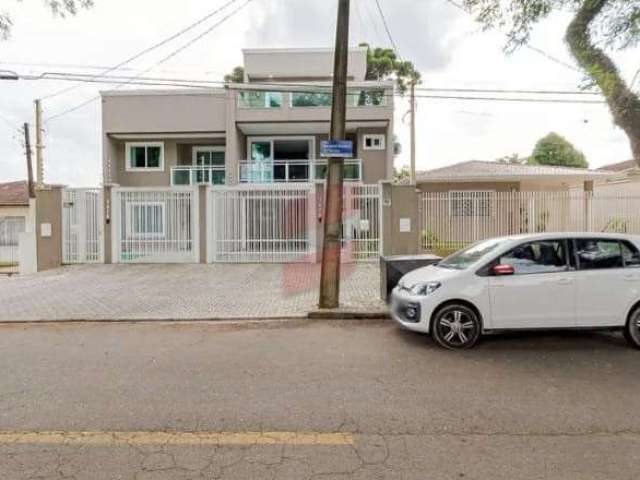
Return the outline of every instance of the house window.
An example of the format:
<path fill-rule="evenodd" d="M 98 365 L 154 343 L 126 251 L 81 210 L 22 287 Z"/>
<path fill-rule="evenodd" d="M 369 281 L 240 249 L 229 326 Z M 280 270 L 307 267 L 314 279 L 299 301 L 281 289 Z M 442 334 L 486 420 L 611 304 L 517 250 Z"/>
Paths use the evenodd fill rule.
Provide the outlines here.
<path fill-rule="evenodd" d="M 295 108 L 298 107 L 331 107 L 332 103 L 332 93 L 312 92 L 293 92 L 291 95 L 291 106 Z"/>
<path fill-rule="evenodd" d="M 363 150 L 385 150 L 385 134 L 367 134 L 363 136 Z"/>
<path fill-rule="evenodd" d="M 281 108 L 283 103 L 283 96 L 282 92 L 268 92 L 255 90 L 257 91 L 243 91 L 239 92 L 238 101 L 239 108 L 246 109 L 258 109 Z"/>
<path fill-rule="evenodd" d="M 133 143 L 126 143 L 126 171 L 164 171 L 164 145 L 162 142 L 140 143 L 137 142 Z"/>
<path fill-rule="evenodd" d="M 449 211 L 451 216 L 458 217 L 488 217 L 492 216 L 493 210 L 493 200 L 495 192 L 489 191 L 449 191 Z"/>
<path fill-rule="evenodd" d="M 165 213 L 165 204 L 161 202 L 133 202 L 128 204 L 127 213 L 127 236 L 130 238 L 159 238 L 165 236 L 165 226 L 166 222 Z"/>

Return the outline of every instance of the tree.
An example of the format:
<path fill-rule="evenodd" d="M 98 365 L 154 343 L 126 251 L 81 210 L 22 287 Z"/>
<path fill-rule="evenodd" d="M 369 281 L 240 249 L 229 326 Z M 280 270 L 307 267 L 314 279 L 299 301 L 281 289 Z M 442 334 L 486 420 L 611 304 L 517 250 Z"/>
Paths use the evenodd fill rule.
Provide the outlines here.
<path fill-rule="evenodd" d="M 411 176 L 409 166 L 404 165 L 400 168 L 394 167 L 393 181 L 397 183 L 409 183 Z"/>
<path fill-rule="evenodd" d="M 399 60 L 396 54 L 392 49 L 382 48 L 372 48 L 366 43 L 361 43 L 359 46 L 367 48 L 367 65 L 366 80 L 383 80 L 391 78 L 395 78 L 398 90 L 401 95 L 405 94 L 411 83 L 421 84 L 421 74 L 415 68 L 412 62 Z"/>
<path fill-rule="evenodd" d="M 463 0 L 466 8 L 476 15 L 476 19 L 483 24 L 485 28 L 505 27 L 509 29 L 505 51 L 510 52 L 524 44 L 528 43 L 533 26 L 550 15 L 554 11 L 565 9 L 572 11 L 574 15 L 567 29 L 564 37 L 574 58 L 593 84 L 597 85 L 607 101 L 615 124 L 625 131 L 629 139 L 634 158 L 640 167 L 640 97 L 627 85 L 607 51 L 625 49 L 637 45 L 640 40 L 640 0 Z"/>
<path fill-rule="evenodd" d="M 579 151 L 567 140 L 561 136 L 552 132 L 541 139 L 536 143 L 535 147 L 528 163 L 533 164 L 555 166 L 582 168 L 588 168 L 589 165 L 583 153 Z"/>
<path fill-rule="evenodd" d="M 224 76 L 224 81 L 227 83 L 244 83 L 244 76 L 245 72 L 243 66 L 236 66 L 231 73 Z"/>
<path fill-rule="evenodd" d="M 44 0 L 45 5 L 52 11 L 53 15 L 63 18 L 69 15 L 75 15 L 80 8 L 89 8 L 93 6 L 93 0 Z M 4 12 L 0 12 L 0 39 L 5 40 L 9 38 L 13 24 L 13 19 L 11 15 Z"/>
<path fill-rule="evenodd" d="M 530 161 L 529 157 L 520 157 L 518 153 L 513 153 L 513 154 L 501 157 L 495 160 L 498 163 L 504 164 L 525 165 Z"/>

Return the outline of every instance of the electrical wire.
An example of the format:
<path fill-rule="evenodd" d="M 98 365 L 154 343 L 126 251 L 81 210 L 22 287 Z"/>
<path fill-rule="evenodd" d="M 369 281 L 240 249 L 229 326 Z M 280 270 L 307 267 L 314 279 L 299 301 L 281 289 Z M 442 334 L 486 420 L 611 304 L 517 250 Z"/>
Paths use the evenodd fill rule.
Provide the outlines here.
<path fill-rule="evenodd" d="M 555 57 L 543 50 L 535 46 L 525 42 L 524 47 L 538 54 L 543 56 L 553 62 L 563 66 L 575 72 L 584 73 L 580 69 L 566 62 Z M 455 0 L 445 0 L 446 2 L 469 15 L 472 15 L 471 11 L 464 7 L 464 5 L 460 3 Z M 502 32 L 507 39 L 511 39 L 509 35 Z"/>
<path fill-rule="evenodd" d="M 375 0 L 376 5 L 384 26 L 384 28 L 390 41 L 394 51 L 398 59 L 402 60 L 402 58 L 397 47 L 397 45 L 392 35 L 390 30 L 386 19 L 380 4 L 379 0 Z"/>
<path fill-rule="evenodd" d="M 247 0 L 241 5 L 235 9 L 198 35 L 143 71 L 134 77 L 134 79 L 138 79 L 151 70 L 171 59 L 203 38 L 250 4 L 254 0 Z M 78 110 L 91 103 L 101 98 L 99 95 L 81 103 L 49 117 L 45 119 L 45 123 L 51 121 Z M 118 88 L 129 84 L 132 82 L 123 82 L 115 87 Z M 232 4 L 239 0 L 231 0 Z"/>
<path fill-rule="evenodd" d="M 101 73 L 107 74 L 120 68 L 150 52 L 159 48 L 190 31 L 197 27 L 233 4 L 240 0 L 229 0 L 228 2 L 191 24 L 172 35 L 139 52 L 114 66 L 108 68 Z M 41 100 L 49 99 L 62 94 L 74 90 L 80 86 L 73 86 L 42 97 Z"/>

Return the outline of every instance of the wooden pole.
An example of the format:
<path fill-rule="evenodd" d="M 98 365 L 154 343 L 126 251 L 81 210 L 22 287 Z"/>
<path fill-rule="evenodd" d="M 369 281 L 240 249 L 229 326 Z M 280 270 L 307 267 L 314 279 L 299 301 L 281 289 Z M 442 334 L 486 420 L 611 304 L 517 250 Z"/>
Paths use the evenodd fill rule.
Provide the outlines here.
<path fill-rule="evenodd" d="M 340 283 L 341 239 L 343 203 L 343 178 L 344 162 L 342 158 L 329 158 L 327 173 L 324 230 L 324 238 L 322 256 L 319 305 L 321 309 L 335 308 L 339 307 Z M 346 107 L 350 1 L 346 0 L 338 0 L 338 12 L 334 61 L 333 92 L 330 140 L 344 140 L 346 132 Z"/>
<path fill-rule="evenodd" d="M 42 134 L 42 111 L 41 102 L 38 98 L 35 102 L 35 114 L 36 122 L 35 126 L 36 130 L 35 135 L 36 133 L 36 180 L 38 188 L 43 188 L 44 184 L 43 148 L 44 149 Z"/>
<path fill-rule="evenodd" d="M 410 122 L 410 162 L 411 160 L 410 169 L 410 180 L 412 185 L 415 185 L 416 181 L 416 114 L 415 91 L 416 82 L 412 80 L 411 85 L 411 99 Z"/>
<path fill-rule="evenodd" d="M 31 199 L 35 198 L 35 191 L 33 177 L 32 158 L 32 154 L 30 141 L 29 128 L 29 124 L 25 122 L 23 127 L 25 140 L 25 149 L 27 165 L 28 181 L 28 192 Z"/>

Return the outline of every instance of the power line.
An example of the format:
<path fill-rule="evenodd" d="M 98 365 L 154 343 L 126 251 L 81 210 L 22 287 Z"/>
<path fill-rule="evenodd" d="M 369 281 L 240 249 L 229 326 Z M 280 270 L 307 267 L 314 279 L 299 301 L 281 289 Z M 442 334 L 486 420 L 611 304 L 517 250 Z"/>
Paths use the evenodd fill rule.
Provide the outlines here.
<path fill-rule="evenodd" d="M 392 35 L 387 22 L 379 1 L 380 0 L 375 0 L 376 5 L 379 13 L 381 17 L 385 30 L 393 48 L 398 58 L 402 61 L 402 58 L 400 54 L 394 39 Z"/>
<path fill-rule="evenodd" d="M 116 75 L 109 76 L 100 74 L 86 74 L 66 72 L 44 72 L 34 77 L 22 77 L 34 80 L 50 79 L 55 80 L 79 81 L 89 83 L 97 83 L 124 84 L 131 83 L 137 85 L 163 86 L 202 88 L 208 86 L 224 86 L 229 84 L 222 80 L 214 80 L 186 78 L 149 77 Z M 487 94 L 507 94 L 588 96 L 600 96 L 600 93 L 577 90 L 511 89 L 454 88 L 447 87 L 417 87 L 415 91 L 424 92 L 480 93 Z M 330 93 L 331 86 L 306 83 L 284 82 L 260 82 L 259 86 L 279 88 L 286 87 L 302 88 L 304 93 Z M 133 79 L 141 81 L 133 83 Z M 376 90 L 376 88 L 368 88 L 368 90 Z M 350 87 L 353 89 L 358 87 Z"/>
<path fill-rule="evenodd" d="M 137 79 L 154 68 L 164 63 L 177 55 L 210 33 L 216 28 L 221 25 L 237 13 L 250 4 L 254 0 L 246 0 L 244 3 L 225 16 L 201 33 L 189 41 L 134 77 L 132 78 Z M 101 97 L 99 95 L 82 103 L 46 118 L 45 121 L 50 121 L 61 117 L 62 116 L 80 109 L 98 99 Z M 116 88 L 129 84 L 130 82 L 124 82 L 116 86 Z M 232 0 L 229 4 L 234 3 L 239 0 Z"/>
<path fill-rule="evenodd" d="M 601 105 L 607 103 L 599 100 L 563 99 L 541 98 L 509 97 L 499 97 L 459 95 L 446 95 L 418 94 L 414 97 L 423 99 L 444 100 L 482 101 L 505 102 L 535 103 L 556 104 L 596 104 Z M 214 81 L 208 81 L 200 83 L 174 82 L 170 83 L 165 80 L 160 80 L 155 83 L 151 80 L 147 79 L 136 79 L 135 77 L 123 83 L 122 77 L 118 77 L 112 80 L 101 78 L 91 78 L 84 80 L 76 78 L 68 79 L 72 81 L 86 81 L 92 83 L 103 83 L 123 85 L 125 84 L 149 86 L 168 86 L 187 87 L 204 89 L 208 88 L 212 90 L 212 95 L 215 95 L 215 90 L 219 90 L 219 87 L 214 87 L 201 84 L 206 83 L 210 84 Z M 299 93 L 330 93 L 330 86 L 319 91 L 317 87 L 297 84 L 305 89 L 288 90 L 281 88 L 287 84 L 261 84 L 261 86 L 277 85 L 282 92 Z M 94 98 L 65 111 L 67 112 L 76 110 L 95 100 Z M 388 94 L 384 93 L 380 97 L 401 97 L 399 93 Z M 235 90 L 245 90 L 240 86 L 229 86 L 228 88 Z M 348 95 L 359 95 L 359 93 L 348 93 Z M 222 93 L 217 95 L 221 97 L 225 97 Z M 221 85 L 224 82 L 214 82 Z M 42 77 L 35 77 L 35 79 L 42 79 Z M 59 80 L 64 80 L 62 76 Z"/>
<path fill-rule="evenodd" d="M 222 6 L 217 8 L 200 19 L 172 35 L 141 51 L 112 67 L 108 68 L 101 73 L 107 74 L 118 69 L 152 51 L 168 43 L 190 31 L 208 20 L 239 0 L 230 0 Z M 43 100 L 63 94 L 78 88 L 78 86 L 73 86 L 42 97 Z"/>
<path fill-rule="evenodd" d="M 528 43 L 524 43 L 524 47 L 546 58 L 575 72 L 582 73 L 582 70 L 566 62 L 555 57 L 543 50 Z M 445 0 L 446 2 L 469 15 L 473 14 L 460 3 L 455 0 Z M 502 32 L 510 41 L 511 38 L 509 35 Z"/>

